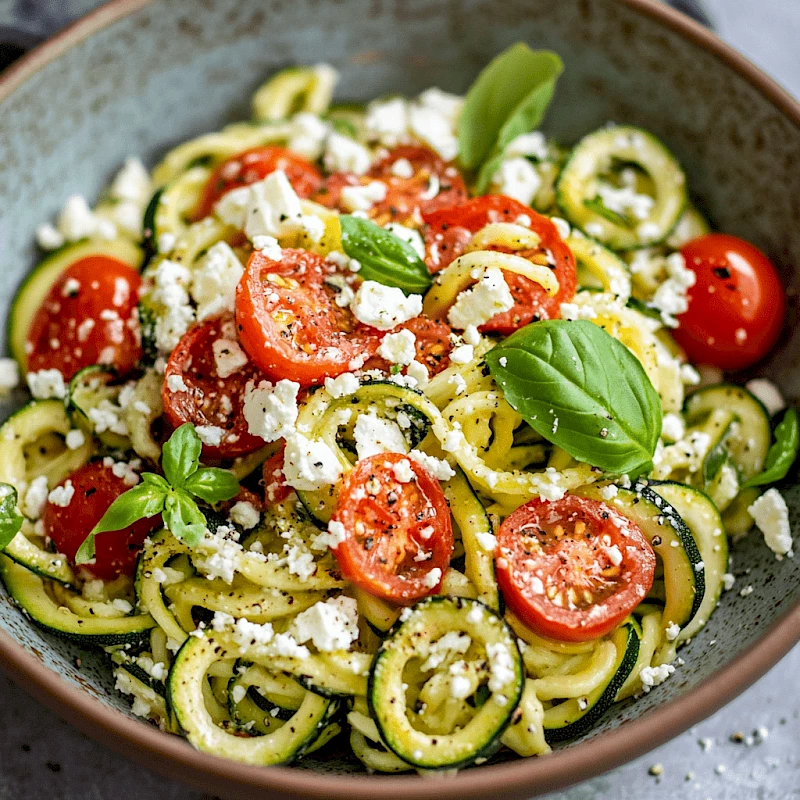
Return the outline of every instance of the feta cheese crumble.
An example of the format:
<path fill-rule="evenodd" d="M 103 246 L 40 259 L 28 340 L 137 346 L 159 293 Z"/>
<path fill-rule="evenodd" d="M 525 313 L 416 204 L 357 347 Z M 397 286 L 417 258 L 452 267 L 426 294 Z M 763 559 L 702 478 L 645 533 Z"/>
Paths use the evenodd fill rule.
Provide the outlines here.
<path fill-rule="evenodd" d="M 64 399 L 66 395 L 66 386 L 62 375 L 60 371 L 56 369 L 49 369 L 36 372 L 29 372 L 26 377 L 27 383 L 32 396 L 37 399 Z"/>
<path fill-rule="evenodd" d="M 197 318 L 201 320 L 234 310 L 236 288 L 244 272 L 244 267 L 231 247 L 225 242 L 217 242 L 199 259 L 191 274 L 191 294 L 197 306 Z"/>
<path fill-rule="evenodd" d="M 292 626 L 292 631 L 297 642 L 302 643 L 311 642 L 319 651 L 328 652 L 339 650 L 348 650 L 353 642 L 358 638 L 358 617 L 356 600 L 345 595 L 318 602 L 296 616 Z"/>
<path fill-rule="evenodd" d="M 357 419 L 354 428 L 354 435 L 357 453 L 359 460 L 382 453 L 388 452 L 407 453 L 408 447 L 405 438 L 399 426 L 396 422 L 382 418 L 372 414 L 360 414 Z"/>
<path fill-rule="evenodd" d="M 383 339 L 378 349 L 378 355 L 393 364 L 398 364 L 406 366 L 415 360 L 416 350 L 415 346 L 416 340 L 415 334 L 405 328 L 395 333 L 389 333 Z"/>
<path fill-rule="evenodd" d="M 300 387 L 298 383 L 287 380 L 280 380 L 275 385 L 263 379 L 256 387 L 252 381 L 246 385 L 243 402 L 243 413 L 250 433 L 269 442 L 275 441 L 280 438 L 288 437 L 294 433 L 298 415 L 297 396 Z"/>
<path fill-rule="evenodd" d="M 283 471 L 287 485 L 300 490 L 314 491 L 336 483 L 343 472 L 343 468 L 336 455 L 326 443 L 319 441 L 312 441 L 300 433 L 293 433 L 286 437 Z"/>
<path fill-rule="evenodd" d="M 357 291 L 351 307 L 356 318 L 362 323 L 381 330 L 387 331 L 419 315 L 422 310 L 422 297 L 416 294 L 406 295 L 399 288 L 385 286 L 374 281 L 367 280 L 363 282 Z"/>
<path fill-rule="evenodd" d="M 765 544 L 779 557 L 792 554 L 792 538 L 787 505 L 784 499 L 777 489 L 771 487 L 753 503 L 747 509 L 764 535 Z"/>
<path fill-rule="evenodd" d="M 479 327 L 488 321 L 497 314 L 506 312 L 514 306 L 514 299 L 501 270 L 495 267 L 486 268 L 476 284 L 459 294 L 455 302 L 448 312 L 448 320 L 454 328 L 464 330 L 471 326 Z"/>

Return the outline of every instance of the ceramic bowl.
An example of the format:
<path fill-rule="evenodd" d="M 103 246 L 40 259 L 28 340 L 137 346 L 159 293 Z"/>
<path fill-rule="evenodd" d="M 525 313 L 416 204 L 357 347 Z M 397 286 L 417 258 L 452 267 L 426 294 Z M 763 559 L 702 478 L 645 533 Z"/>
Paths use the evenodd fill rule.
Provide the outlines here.
<path fill-rule="evenodd" d="M 16 287 L 35 260 L 34 231 L 38 222 L 51 218 L 71 191 L 93 197 L 129 153 L 152 161 L 178 141 L 247 116 L 250 93 L 271 72 L 288 64 L 328 61 L 342 72 L 341 96 L 358 101 L 388 92 L 413 93 L 431 85 L 462 92 L 489 58 L 516 40 L 559 51 L 567 65 L 545 128 L 566 143 L 611 120 L 644 126 L 663 138 L 686 167 L 695 199 L 719 228 L 754 241 L 779 264 L 791 298 L 784 339 L 763 371 L 795 398 L 800 388 L 800 330 L 797 326 L 800 267 L 800 107 L 773 82 L 705 29 L 652 0 L 218 0 L 115 0 L 30 54 L 0 80 L 0 316 L 4 317 Z M 116 694 L 106 660 L 39 632 L 0 594 L 0 662 L 40 699 L 91 735 L 169 775 L 229 796 L 360 798 L 472 798 L 500 792 L 506 797 L 530 797 L 603 772 L 660 744 L 718 708 L 762 674 L 800 638 L 800 557 L 778 562 L 756 534 L 733 547 L 736 589 L 727 593 L 706 629 L 680 653 L 685 662 L 670 680 L 639 700 L 616 706 L 591 732 L 547 757 L 484 765 L 434 782 L 415 776 L 371 776 L 341 752 L 296 767 L 252 768 L 195 752 L 187 743 L 131 717 L 126 701 Z M 800 491 L 793 485 L 786 492 L 797 531 Z M 24 399 L 21 392 L 0 407 L 2 418 Z M 746 584 L 754 588 L 748 597 L 738 593 Z"/>

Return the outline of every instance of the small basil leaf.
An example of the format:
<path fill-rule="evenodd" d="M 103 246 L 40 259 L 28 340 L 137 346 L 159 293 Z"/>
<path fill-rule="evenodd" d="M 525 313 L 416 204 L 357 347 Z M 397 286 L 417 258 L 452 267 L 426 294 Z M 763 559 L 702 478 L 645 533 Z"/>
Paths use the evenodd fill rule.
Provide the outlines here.
<path fill-rule="evenodd" d="M 475 192 L 479 194 L 487 192 L 493 177 L 503 162 L 507 146 L 519 136 L 536 129 L 543 119 L 554 93 L 557 79 L 563 66 L 558 58 L 558 70 L 554 64 L 552 77 L 546 78 L 522 100 L 520 104 L 511 114 L 502 127 L 490 155 L 481 167 L 476 181 Z"/>
<path fill-rule="evenodd" d="M 160 487 L 148 482 L 144 482 L 118 496 L 109 507 L 78 550 L 76 557 L 76 564 L 86 563 L 95 556 L 94 539 L 95 535 L 104 532 L 122 530 L 139 520 L 152 517 L 162 512 L 165 506 L 166 492 Z"/>
<path fill-rule="evenodd" d="M 496 57 L 480 74 L 468 92 L 458 125 L 459 159 L 464 168 L 475 170 L 493 156 L 501 155 L 508 143 L 521 134 L 531 131 L 541 120 L 552 95 L 556 80 L 564 68 L 558 55 L 549 51 L 533 51 L 523 43 L 517 43 Z"/>
<path fill-rule="evenodd" d="M 189 476 L 197 469 L 202 446 L 200 439 L 191 423 L 187 423 L 177 428 L 163 447 L 162 467 L 167 480 L 172 487 L 180 487 Z"/>
<path fill-rule="evenodd" d="M 198 544 L 206 532 L 206 525 L 205 518 L 194 501 L 187 493 L 180 489 L 175 489 L 167 496 L 163 514 L 164 524 L 176 537 L 184 541 L 187 545 L 194 546 Z"/>
<path fill-rule="evenodd" d="M 166 479 L 159 475 L 154 473 L 143 473 L 141 477 L 144 484 L 154 487 L 163 491 L 165 494 L 169 492 L 170 486 Z"/>
<path fill-rule="evenodd" d="M 781 421 L 775 429 L 775 440 L 769 449 L 766 460 L 764 470 L 744 483 L 743 488 L 761 486 L 782 480 L 785 476 L 797 457 L 800 440 L 800 428 L 797 410 L 792 407 L 785 412 Z"/>
<path fill-rule="evenodd" d="M 649 470 L 661 430 L 662 412 L 659 397 L 638 360 L 627 348 L 599 327 L 588 321 L 548 320 L 525 326 L 486 354 L 486 362 L 510 405 L 519 412 L 533 429 L 577 459 L 612 473 L 636 475 Z"/>
<path fill-rule="evenodd" d="M 239 483 L 236 477 L 228 470 L 216 468 L 200 468 L 186 480 L 183 487 L 185 491 L 211 504 L 231 499 L 239 493 Z"/>
<path fill-rule="evenodd" d="M 717 442 L 707 453 L 702 466 L 702 475 L 704 483 L 707 485 L 711 484 L 717 476 L 722 468 L 729 461 L 729 453 L 723 435 Z"/>
<path fill-rule="evenodd" d="M 21 528 L 23 522 L 23 518 L 17 508 L 17 493 L 13 486 L 6 484 L 0 484 L 0 550 L 3 550 L 14 538 Z"/>
<path fill-rule="evenodd" d="M 341 239 L 344 252 L 361 263 L 360 276 L 367 280 L 372 280 L 388 286 L 399 288 L 408 293 L 422 294 L 431 286 L 432 279 L 428 268 L 411 245 L 367 219 L 343 214 L 340 218 L 342 232 Z"/>

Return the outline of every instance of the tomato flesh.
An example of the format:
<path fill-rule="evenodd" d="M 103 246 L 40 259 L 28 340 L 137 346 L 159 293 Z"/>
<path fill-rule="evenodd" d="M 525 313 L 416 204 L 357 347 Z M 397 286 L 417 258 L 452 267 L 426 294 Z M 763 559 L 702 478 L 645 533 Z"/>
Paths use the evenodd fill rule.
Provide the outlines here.
<path fill-rule="evenodd" d="M 232 190 L 263 180 L 267 175 L 278 170 L 283 170 L 299 197 L 308 198 L 322 186 L 322 175 L 316 167 L 305 159 L 285 148 L 273 146 L 265 146 L 245 151 L 230 158 L 217 167 L 207 181 L 203 194 L 193 216 L 194 220 L 199 220 L 211 214 L 220 198 Z"/>
<path fill-rule="evenodd" d="M 338 292 L 323 280 L 332 267 L 319 255 L 306 251 L 285 248 L 281 262 L 271 260 L 260 251 L 253 252 L 237 289 L 236 302 L 236 320 L 242 345 L 254 362 L 275 380 L 290 379 L 307 386 L 321 383 L 325 377 L 332 377 L 361 367 L 376 350 L 381 338 L 378 332 L 358 322 L 348 307 L 341 307 L 335 301 Z"/>
<path fill-rule="evenodd" d="M 563 641 L 585 641 L 605 635 L 617 627 L 644 598 L 652 586 L 656 563 L 655 553 L 646 536 L 636 524 L 611 507 L 599 501 L 569 495 L 552 503 L 537 497 L 514 512 L 502 523 L 497 536 L 497 580 L 507 604 L 527 626 L 540 635 Z"/>
<path fill-rule="evenodd" d="M 343 524 L 345 539 L 333 550 L 345 578 L 371 594 L 396 603 L 408 604 L 437 591 L 450 562 L 454 543 L 450 512 L 439 482 L 415 461 L 397 453 L 385 453 L 362 459 L 343 479 L 332 520 Z M 408 462 L 414 475 L 405 483 L 398 479 L 401 462 Z"/>
<path fill-rule="evenodd" d="M 386 197 L 372 206 L 367 213 L 380 225 L 390 222 L 408 223 L 418 226 L 421 222 L 421 214 L 463 202 L 467 199 L 467 190 L 462 176 L 454 165 L 446 163 L 430 148 L 414 145 L 404 145 L 392 149 L 387 156 L 375 163 L 364 177 L 348 173 L 334 173 L 326 179 L 324 187 L 314 200 L 326 206 L 346 211 L 341 202 L 342 190 L 348 186 L 363 186 L 378 180 L 386 185 Z"/>
<path fill-rule="evenodd" d="M 80 468 L 71 474 L 60 486 L 70 483 L 75 491 L 66 507 L 47 501 L 42 518 L 45 535 L 54 542 L 59 552 L 64 554 L 73 565 L 76 554 L 80 546 L 115 499 L 132 487 L 123 478 L 114 474 L 113 467 L 102 461 L 95 461 Z M 100 533 L 95 536 L 96 557 L 94 562 L 83 567 L 96 577 L 105 580 L 112 580 L 120 575 L 133 575 L 138 554 L 148 534 L 161 525 L 161 516 L 139 520 L 123 530 Z"/>
<path fill-rule="evenodd" d="M 125 375 L 135 367 L 142 354 L 136 311 L 141 283 L 140 275 L 128 264 L 108 256 L 92 255 L 74 262 L 56 280 L 34 316 L 27 336 L 28 370 L 32 372 L 56 368 L 67 381 L 84 367 L 95 364 L 103 364 L 114 367 L 120 375 Z"/>
<path fill-rule="evenodd" d="M 447 323 L 421 315 L 404 323 L 395 330 L 406 329 L 413 333 L 415 337 L 415 360 L 425 366 L 431 378 L 448 367 L 450 363 L 449 357 L 453 347 L 451 339 L 452 330 Z M 376 355 L 369 359 L 365 365 L 365 369 L 377 369 L 389 372 L 393 365 L 381 357 Z"/>
<path fill-rule="evenodd" d="M 249 360 L 230 374 L 227 373 L 238 361 L 230 362 L 230 354 L 243 354 L 236 340 L 236 327 L 232 316 L 226 315 L 195 324 L 187 331 L 171 354 L 166 368 L 162 394 L 164 412 L 173 429 L 187 422 L 198 428 L 210 426 L 221 430 L 219 444 L 203 444 L 203 453 L 206 458 L 234 458 L 254 451 L 266 444 L 262 439 L 250 433 L 243 412 L 244 394 L 248 382 L 258 383 L 263 377 L 259 369 Z M 224 378 L 219 375 L 219 364 L 223 368 Z M 178 388 L 173 388 L 178 377 Z"/>
<path fill-rule="evenodd" d="M 504 276 L 516 304 L 509 311 L 496 315 L 480 328 L 482 332 L 509 335 L 519 328 L 538 320 L 560 318 L 560 305 L 574 298 L 577 286 L 576 262 L 573 255 L 551 220 L 513 199 L 502 195 L 489 195 L 473 199 L 461 205 L 424 214 L 426 247 L 426 261 L 432 273 L 438 272 L 462 254 L 473 235 L 489 223 L 506 222 L 524 224 L 541 238 L 540 247 L 534 251 L 518 251 L 517 255 L 527 258 L 544 256 L 559 282 L 559 289 L 555 296 L 550 297 L 541 285 L 521 275 L 504 271 Z M 497 251 L 512 252 L 503 247 L 492 247 Z"/>
<path fill-rule="evenodd" d="M 262 469 L 265 503 L 267 507 L 280 504 L 292 494 L 293 489 L 286 484 L 283 469 L 285 445 L 264 462 Z"/>
<path fill-rule="evenodd" d="M 763 358 L 777 342 L 786 316 L 786 295 L 776 268 L 764 254 L 750 243 L 733 236 L 715 233 L 703 236 L 689 242 L 681 250 L 687 265 L 696 275 L 696 284 L 688 289 L 688 310 L 678 317 L 679 327 L 673 331 L 674 337 L 692 362 L 733 370 L 745 368 Z"/>

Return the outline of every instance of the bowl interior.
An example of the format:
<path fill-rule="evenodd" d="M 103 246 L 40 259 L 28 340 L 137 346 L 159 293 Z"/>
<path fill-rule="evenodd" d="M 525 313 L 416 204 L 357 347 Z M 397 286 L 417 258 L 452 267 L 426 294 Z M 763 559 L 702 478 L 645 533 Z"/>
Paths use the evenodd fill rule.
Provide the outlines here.
<path fill-rule="evenodd" d="M 791 298 L 785 337 L 770 362 L 758 371 L 774 378 L 790 397 L 800 394 L 797 306 L 800 255 L 800 173 L 794 166 L 800 147 L 800 130 L 783 111 L 715 55 L 630 6 L 613 0 L 490 0 L 387 2 L 224 0 L 155 0 L 83 41 L 41 69 L 2 102 L 0 117 L 0 186 L 3 194 L 0 221 L 0 317 L 5 318 L 11 296 L 36 258 L 32 237 L 37 224 L 52 217 L 69 193 L 82 192 L 92 199 L 128 154 L 139 154 L 151 165 L 171 144 L 247 116 L 250 93 L 267 74 L 287 64 L 327 61 L 341 70 L 340 99 L 364 100 L 388 92 L 412 93 L 432 85 L 463 92 L 480 68 L 502 48 L 517 40 L 559 51 L 567 66 L 544 128 L 568 144 L 609 120 L 641 125 L 662 137 L 685 165 L 694 197 L 719 228 L 755 241 L 780 265 Z M 778 562 L 756 534 L 733 547 L 733 569 L 738 579 L 703 632 L 680 653 L 685 663 L 669 681 L 639 700 L 616 707 L 587 737 L 596 737 L 695 687 L 755 643 L 765 630 L 800 599 L 800 558 Z M 0 591 L 0 627 L 69 683 L 83 688 L 103 704 L 128 715 L 128 703 L 115 693 L 106 659 L 34 630 Z M 302 769 L 334 771 L 362 770 L 333 749 L 325 756 L 304 762 Z M 795 485 L 785 492 L 797 531 L 800 491 Z M 0 402 L 0 419 L 25 399 L 21 392 Z M 738 591 L 751 584 L 754 592 L 742 598 Z"/>

